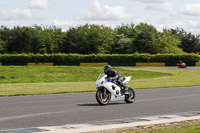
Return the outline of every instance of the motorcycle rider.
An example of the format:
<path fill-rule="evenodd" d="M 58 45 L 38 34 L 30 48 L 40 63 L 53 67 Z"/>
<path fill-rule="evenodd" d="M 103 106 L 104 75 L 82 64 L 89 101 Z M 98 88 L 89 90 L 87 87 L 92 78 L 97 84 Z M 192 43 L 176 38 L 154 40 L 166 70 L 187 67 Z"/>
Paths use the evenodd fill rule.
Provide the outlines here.
<path fill-rule="evenodd" d="M 123 84 L 123 82 L 125 78 L 118 73 L 117 72 L 117 71 L 111 69 L 113 68 L 109 65 L 105 65 L 107 66 L 104 66 L 104 73 L 108 76 L 105 78 L 109 79 L 113 79 L 116 83 L 116 84 L 120 86 L 124 92 L 124 94 L 128 94 L 127 89 L 128 91 L 128 87 Z"/>
<path fill-rule="evenodd" d="M 180 67 L 178 68 L 185 68 L 186 66 L 186 65 L 181 59 L 177 65 Z"/>

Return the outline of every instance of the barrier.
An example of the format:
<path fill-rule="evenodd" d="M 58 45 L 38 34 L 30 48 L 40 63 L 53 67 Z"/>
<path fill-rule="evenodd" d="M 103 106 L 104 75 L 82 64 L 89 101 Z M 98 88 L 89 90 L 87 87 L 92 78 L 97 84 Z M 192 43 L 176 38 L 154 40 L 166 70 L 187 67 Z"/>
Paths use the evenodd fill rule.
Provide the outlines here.
<path fill-rule="evenodd" d="M 135 62 L 131 63 L 116 63 L 111 62 L 107 63 L 110 64 L 112 66 L 136 66 L 136 63 Z"/>
<path fill-rule="evenodd" d="M 27 63 L 9 63 L 3 62 L 2 65 L 5 66 L 27 66 Z"/>
<path fill-rule="evenodd" d="M 150 62 L 152 63 L 136 63 L 136 66 L 165 66 L 165 63 L 163 62 L 159 63 L 161 62 L 152 62 L 154 63 Z"/>
<path fill-rule="evenodd" d="M 80 66 L 80 63 L 55 63 L 52 65 L 57 66 Z"/>
<path fill-rule="evenodd" d="M 28 66 L 53 66 L 53 63 L 28 63 Z"/>
<path fill-rule="evenodd" d="M 32 63 L 34 62 L 30 63 L 6 63 L 0 62 L 0 66 L 11 66 L 9 65 L 18 66 L 27 66 L 25 65 L 32 66 L 76 66 L 93 67 L 101 67 L 106 65 L 109 64 L 112 66 L 158 66 L 162 67 L 169 66 L 177 66 L 177 63 L 170 63 L 166 62 L 168 63 L 160 62 L 145 62 L 129 63 L 111 63 L 113 62 L 106 63 L 108 62 L 100 63 L 50 63 L 52 62 L 46 63 L 41 63 L 43 62 L 37 63 Z M 195 62 L 197 63 L 193 62 L 195 63 L 186 63 L 187 66 L 200 66 L 200 62 Z"/>
<path fill-rule="evenodd" d="M 101 67 L 107 65 L 109 63 L 80 63 L 80 66 L 89 67 Z"/>
<path fill-rule="evenodd" d="M 196 62 L 196 66 L 200 66 L 200 62 Z"/>

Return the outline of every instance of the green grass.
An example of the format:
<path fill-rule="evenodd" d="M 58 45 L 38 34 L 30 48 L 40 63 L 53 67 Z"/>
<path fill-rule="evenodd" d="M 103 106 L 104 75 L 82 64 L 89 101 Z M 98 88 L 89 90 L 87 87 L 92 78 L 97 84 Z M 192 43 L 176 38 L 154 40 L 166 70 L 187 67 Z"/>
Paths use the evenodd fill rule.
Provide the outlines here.
<path fill-rule="evenodd" d="M 140 68 L 127 68 L 125 69 L 134 70 L 144 70 L 152 72 L 161 72 L 166 73 L 173 74 L 173 76 L 161 77 L 160 78 L 144 79 L 134 80 L 128 85 L 133 86 L 137 89 L 157 88 L 177 87 L 198 86 L 200 86 L 200 70 L 198 69 L 162 69 L 156 68 L 158 69 L 148 68 L 144 68 L 146 69 Z"/>
<path fill-rule="evenodd" d="M 11 96 L 26 95 L 49 94 L 63 93 L 80 92 L 87 92 L 96 91 L 95 83 L 97 78 L 99 74 L 103 72 L 102 67 L 83 67 L 47 66 L 0 66 L 0 96 Z M 132 80 L 130 81 L 128 85 L 135 89 L 163 88 L 168 87 L 193 86 L 200 86 L 200 70 L 198 69 L 152 69 L 151 67 L 147 68 L 133 67 L 115 67 L 114 69 L 124 76 L 132 76 Z"/>
<path fill-rule="evenodd" d="M 4 66 L 0 67 L 0 84 L 11 83 L 35 83 L 56 82 L 78 82 L 91 81 L 95 81 L 97 78 L 99 74 L 103 72 L 103 69 L 100 67 L 67 67 L 53 66 L 55 67 L 49 66 Z M 171 76 L 172 74 L 165 73 L 159 72 L 152 72 L 140 70 L 127 70 L 119 68 L 114 68 L 121 74 L 127 76 L 133 76 L 133 79 L 149 79 L 158 77 Z"/>
<path fill-rule="evenodd" d="M 200 124 L 196 124 L 196 125 L 189 126 L 187 125 L 181 126 L 177 126 L 173 128 L 167 129 L 156 129 L 144 131 L 130 132 L 128 133 L 200 133 Z M 118 133 L 120 133 L 119 131 Z"/>

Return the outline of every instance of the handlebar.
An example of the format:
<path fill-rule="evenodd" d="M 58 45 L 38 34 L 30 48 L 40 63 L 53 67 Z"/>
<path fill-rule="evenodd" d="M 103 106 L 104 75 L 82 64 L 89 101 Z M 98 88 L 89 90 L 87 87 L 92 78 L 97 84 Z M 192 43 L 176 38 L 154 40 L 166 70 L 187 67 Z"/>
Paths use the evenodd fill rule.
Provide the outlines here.
<path fill-rule="evenodd" d="M 112 82 L 113 84 L 114 80 L 112 79 L 107 79 L 108 82 Z"/>

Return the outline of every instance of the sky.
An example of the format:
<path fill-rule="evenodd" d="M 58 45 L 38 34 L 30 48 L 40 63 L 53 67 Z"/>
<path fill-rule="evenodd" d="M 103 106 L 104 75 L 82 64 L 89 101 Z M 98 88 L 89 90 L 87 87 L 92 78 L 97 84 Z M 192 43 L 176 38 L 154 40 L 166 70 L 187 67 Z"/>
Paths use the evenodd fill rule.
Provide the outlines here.
<path fill-rule="evenodd" d="M 183 29 L 188 32 L 192 32 L 194 34 L 200 34 L 200 0 L 0 0 L 0 24 L 7 27 L 12 28 L 15 26 L 32 26 L 36 25 L 41 26 L 55 26 L 61 28 L 65 31 L 71 27 L 75 27 L 86 24 L 92 24 L 103 25 L 108 26 L 114 28 L 122 24 L 130 24 L 132 23 L 136 25 L 141 22 L 146 23 L 155 27 L 158 31 L 162 31 L 164 27 L 168 29 L 178 27 Z"/>

